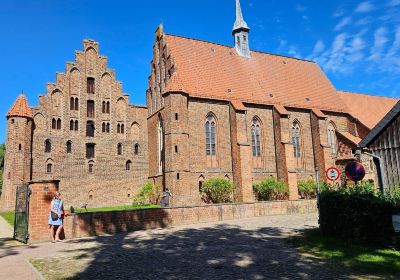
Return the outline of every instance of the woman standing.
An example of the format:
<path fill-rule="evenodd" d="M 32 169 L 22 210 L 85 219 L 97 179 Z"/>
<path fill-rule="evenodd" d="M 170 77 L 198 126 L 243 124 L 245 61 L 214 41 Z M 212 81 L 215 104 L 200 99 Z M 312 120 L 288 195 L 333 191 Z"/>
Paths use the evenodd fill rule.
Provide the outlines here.
<path fill-rule="evenodd" d="M 57 192 L 56 192 L 54 197 L 52 201 L 51 201 L 49 217 L 49 222 L 48 220 L 49 227 L 51 234 L 51 239 L 53 243 L 59 241 L 60 241 L 60 233 L 63 227 L 63 202 L 60 198 L 61 193 Z"/>

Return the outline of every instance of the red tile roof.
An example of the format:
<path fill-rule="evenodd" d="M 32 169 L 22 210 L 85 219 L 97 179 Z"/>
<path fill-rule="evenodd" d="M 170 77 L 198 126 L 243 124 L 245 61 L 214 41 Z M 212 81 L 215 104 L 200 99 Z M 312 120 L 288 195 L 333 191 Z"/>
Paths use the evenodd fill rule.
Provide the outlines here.
<path fill-rule="evenodd" d="M 356 145 L 358 145 L 361 141 L 362 139 L 356 136 L 355 136 L 348 132 L 344 132 L 338 131 L 336 132 L 338 133 L 342 136 Z"/>
<path fill-rule="evenodd" d="M 188 94 L 195 97 L 225 100 L 238 100 L 242 102 L 262 104 L 279 104 L 283 106 L 301 108 L 317 108 L 321 110 L 340 112 L 347 112 L 347 108 L 341 102 L 338 93 L 316 63 L 309 61 L 258 52 L 251 52 L 252 58 L 244 58 L 237 54 L 235 48 L 173 35 L 164 35 L 176 67 L 176 71 L 168 83 L 166 91 L 180 91 L 184 88 Z"/>
<path fill-rule="evenodd" d="M 364 94 L 348 92 L 344 91 L 338 91 L 342 100 L 346 104 L 349 109 L 349 113 L 370 129 L 372 129 L 392 108 L 400 99 L 377 96 L 368 95 Z"/>
<path fill-rule="evenodd" d="M 25 95 L 19 95 L 17 99 L 14 103 L 11 108 L 7 114 L 7 117 L 28 117 L 32 118 L 32 113 L 31 108 L 30 108 L 26 98 Z"/>

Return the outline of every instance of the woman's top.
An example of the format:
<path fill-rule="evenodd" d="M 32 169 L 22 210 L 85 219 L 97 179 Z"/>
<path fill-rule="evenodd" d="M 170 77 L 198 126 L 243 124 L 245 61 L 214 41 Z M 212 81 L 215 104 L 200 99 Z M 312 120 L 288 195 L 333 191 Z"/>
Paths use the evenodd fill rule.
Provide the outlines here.
<path fill-rule="evenodd" d="M 63 209 L 63 204 L 62 200 L 58 199 L 53 199 L 52 204 L 52 210 L 57 213 L 61 213 Z M 51 217 L 51 210 L 49 214 L 49 219 L 48 224 L 51 225 L 62 225 L 63 221 L 63 217 L 62 216 L 57 218 L 57 220 L 53 220 Z"/>

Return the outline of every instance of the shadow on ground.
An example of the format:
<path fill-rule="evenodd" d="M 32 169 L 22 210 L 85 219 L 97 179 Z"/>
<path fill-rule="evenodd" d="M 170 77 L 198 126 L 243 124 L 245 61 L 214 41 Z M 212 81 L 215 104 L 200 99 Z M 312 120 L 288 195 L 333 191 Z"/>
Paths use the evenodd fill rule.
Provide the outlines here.
<path fill-rule="evenodd" d="M 296 250 L 288 246 L 283 240 L 284 235 L 281 229 L 269 227 L 256 230 L 245 230 L 237 226 L 219 225 L 211 228 L 187 229 L 177 231 L 153 232 L 149 235 L 140 235 L 123 233 L 110 236 L 101 236 L 96 238 L 98 246 L 82 250 L 68 251 L 79 254 L 76 260 L 88 258 L 84 271 L 75 275 L 72 279 L 194 279 L 347 279 L 351 275 L 349 271 L 315 259 L 311 261 L 300 257 Z M 88 242 L 84 240 L 71 241 L 71 243 Z"/>

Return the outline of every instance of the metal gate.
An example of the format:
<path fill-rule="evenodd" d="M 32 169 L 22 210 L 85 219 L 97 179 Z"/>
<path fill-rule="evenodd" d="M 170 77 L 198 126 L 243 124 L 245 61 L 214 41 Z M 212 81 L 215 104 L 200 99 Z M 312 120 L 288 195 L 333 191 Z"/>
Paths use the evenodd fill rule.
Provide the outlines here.
<path fill-rule="evenodd" d="M 28 228 L 29 208 L 29 204 L 30 190 L 29 185 L 25 184 L 24 185 L 18 186 L 16 192 L 15 218 L 14 223 L 14 233 L 13 238 L 21 242 L 27 243 L 29 237 Z"/>

